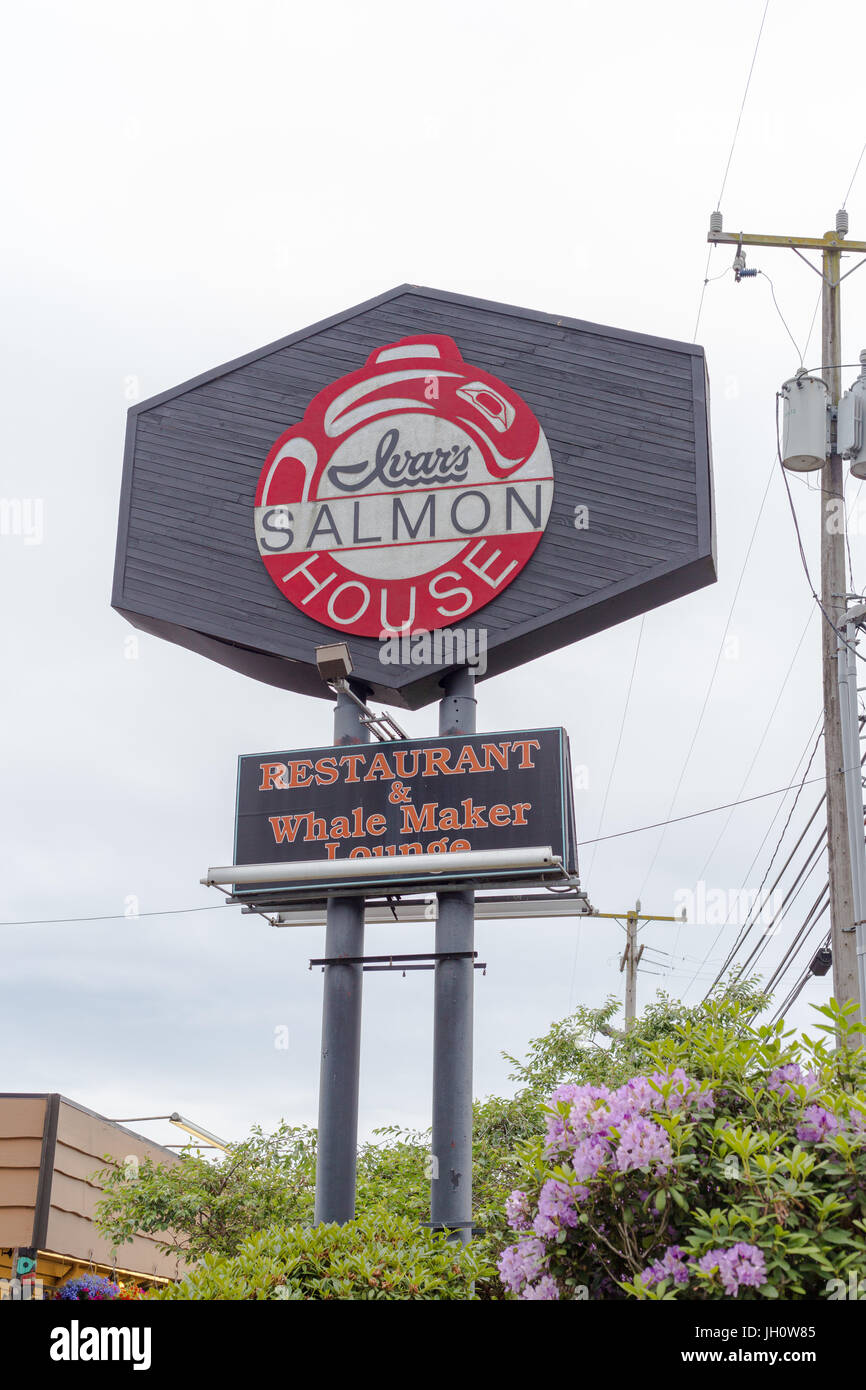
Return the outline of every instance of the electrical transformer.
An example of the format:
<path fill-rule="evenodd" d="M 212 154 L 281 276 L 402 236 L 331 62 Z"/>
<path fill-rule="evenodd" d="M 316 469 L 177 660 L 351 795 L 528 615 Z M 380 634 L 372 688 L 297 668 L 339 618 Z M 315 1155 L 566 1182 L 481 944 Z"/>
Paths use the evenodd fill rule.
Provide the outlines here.
<path fill-rule="evenodd" d="M 866 432 L 864 428 L 866 412 L 866 352 L 860 352 L 861 374 L 844 394 L 838 406 L 837 427 L 837 447 L 839 454 L 850 461 L 850 470 L 853 476 L 866 479 Z"/>
<path fill-rule="evenodd" d="M 829 392 L 826 384 L 821 378 L 809 375 L 801 368 L 795 376 L 784 383 L 781 390 L 783 404 L 782 461 L 785 468 L 795 471 L 814 471 L 824 466 L 829 450 Z"/>

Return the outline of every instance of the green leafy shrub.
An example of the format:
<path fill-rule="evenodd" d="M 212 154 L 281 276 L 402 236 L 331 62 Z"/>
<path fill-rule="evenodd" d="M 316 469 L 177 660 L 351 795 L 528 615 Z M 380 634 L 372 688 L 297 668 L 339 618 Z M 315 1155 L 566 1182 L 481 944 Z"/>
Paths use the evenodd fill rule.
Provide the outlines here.
<path fill-rule="evenodd" d="M 205 1255 L 182 1281 L 148 1296 L 160 1300 L 353 1300 L 357 1299 L 430 1300 L 463 1300 L 473 1298 L 473 1281 L 491 1272 L 475 1247 L 449 1243 L 444 1234 L 421 1229 L 414 1220 L 378 1209 L 344 1225 L 278 1227 L 246 1239 L 234 1256 Z"/>
<path fill-rule="evenodd" d="M 866 1264 L 866 1051 L 855 1045 L 859 1024 L 832 1002 L 819 1010 L 826 1039 L 796 1041 L 781 1022 L 774 1028 L 751 1025 L 752 1005 L 723 999 L 644 1046 L 644 1072 L 613 1088 L 605 1084 L 560 1084 L 547 1107 L 547 1133 L 520 1146 L 524 1178 L 507 1203 L 509 1222 L 520 1235 L 499 1257 L 500 1274 L 507 1288 L 520 1298 L 820 1298 Z"/>
<path fill-rule="evenodd" d="M 207 1254 L 232 1255 L 250 1234 L 277 1224 L 287 1225 L 312 1220 L 315 1188 L 315 1130 L 283 1124 L 270 1136 L 258 1129 L 214 1163 L 194 1150 L 184 1150 L 179 1163 L 169 1166 L 145 1160 L 132 1175 L 122 1164 L 112 1162 L 96 1176 L 105 1191 L 96 1211 L 97 1228 L 118 1247 L 132 1240 L 138 1231 L 154 1235 L 161 1250 L 188 1262 Z"/>

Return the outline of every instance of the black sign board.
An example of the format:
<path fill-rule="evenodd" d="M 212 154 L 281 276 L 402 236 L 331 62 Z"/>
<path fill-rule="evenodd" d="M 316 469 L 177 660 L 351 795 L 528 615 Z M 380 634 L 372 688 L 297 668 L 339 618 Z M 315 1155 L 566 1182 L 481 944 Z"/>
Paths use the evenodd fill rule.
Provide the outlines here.
<path fill-rule="evenodd" d="M 441 737 L 240 756 L 239 763 L 234 863 L 238 865 L 382 859 L 382 884 L 395 884 L 401 861 L 411 873 L 411 857 L 422 854 L 447 855 L 465 852 L 550 847 L 569 874 L 576 874 L 576 854 L 568 739 L 562 728 Z M 494 869 L 472 874 L 475 881 L 500 882 L 509 875 Z M 245 891 L 237 897 L 273 899 L 275 888 Z M 306 889 L 334 889 L 311 873 Z M 354 883 L 369 893 L 374 884 L 367 877 Z M 352 883 L 341 881 L 340 888 L 345 891 Z"/>
<path fill-rule="evenodd" d="M 275 686 L 332 699 L 315 666 L 315 647 L 343 638 L 350 643 L 355 677 L 379 700 L 414 709 L 440 698 L 442 675 L 469 663 L 479 678 L 496 675 L 715 581 L 715 569 L 706 373 L 700 346 L 406 284 L 135 405 L 129 415 L 112 605 L 135 625 Z"/>

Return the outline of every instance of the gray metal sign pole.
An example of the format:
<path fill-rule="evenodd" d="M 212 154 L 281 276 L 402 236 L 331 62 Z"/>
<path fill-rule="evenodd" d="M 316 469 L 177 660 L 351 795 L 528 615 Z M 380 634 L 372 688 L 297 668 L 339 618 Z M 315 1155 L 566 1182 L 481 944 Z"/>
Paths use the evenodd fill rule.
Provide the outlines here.
<path fill-rule="evenodd" d="M 474 961 L 470 953 L 466 958 L 436 961 L 434 979 L 434 1034 L 431 1199 L 431 1223 L 454 1229 L 464 1243 L 471 1238 L 472 1206 L 472 1117 Z M 435 953 L 474 951 L 474 891 L 439 892 L 435 942 Z M 444 694 L 440 704 L 439 732 L 445 736 L 476 731 L 476 705 L 473 672 L 465 667 L 442 680 Z"/>
<path fill-rule="evenodd" d="M 315 1210 L 315 1223 L 344 1223 L 355 1217 L 355 1201 L 363 968 L 362 964 L 336 964 L 325 966 L 319 1099 Z M 358 958 L 363 955 L 365 900 L 360 897 L 330 897 L 327 904 L 325 955 L 328 959 L 342 956 Z M 362 721 L 363 712 L 347 693 L 339 693 L 334 718 L 334 745 L 343 745 L 369 742 L 371 732 Z M 367 695 L 366 687 L 352 685 L 361 700 Z"/>

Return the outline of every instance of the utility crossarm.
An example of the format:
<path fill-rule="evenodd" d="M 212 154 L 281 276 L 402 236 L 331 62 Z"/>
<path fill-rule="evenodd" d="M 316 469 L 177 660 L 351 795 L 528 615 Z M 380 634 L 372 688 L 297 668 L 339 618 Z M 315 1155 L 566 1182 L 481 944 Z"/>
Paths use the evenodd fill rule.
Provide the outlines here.
<path fill-rule="evenodd" d="M 630 917 L 637 921 L 647 922 L 652 921 L 659 921 L 680 922 L 685 920 L 685 916 L 671 916 L 640 914 L 628 911 L 617 913 L 591 911 L 586 915 L 616 920 L 625 919 Z"/>
<path fill-rule="evenodd" d="M 747 245 L 788 248 L 796 250 L 838 250 L 866 254 L 866 242 L 850 241 L 835 231 L 827 233 L 824 238 L 779 236 L 739 232 L 711 231 L 707 234 L 707 241 L 714 244 Z"/>

